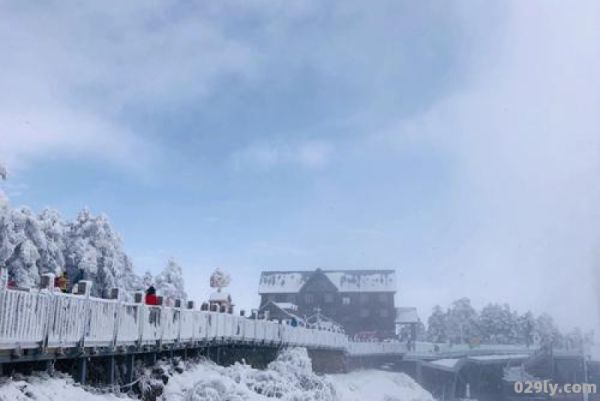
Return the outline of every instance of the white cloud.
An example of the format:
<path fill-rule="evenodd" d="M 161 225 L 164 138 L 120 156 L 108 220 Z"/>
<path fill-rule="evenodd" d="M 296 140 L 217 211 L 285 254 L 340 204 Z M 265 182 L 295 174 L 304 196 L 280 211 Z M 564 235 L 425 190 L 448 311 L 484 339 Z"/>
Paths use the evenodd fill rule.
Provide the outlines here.
<path fill-rule="evenodd" d="M 193 14 L 176 15 L 176 4 L 171 2 L 135 1 L 126 3 L 110 2 L 90 2 L 74 7 L 58 2 L 52 5 L 12 3 L 2 5 L 3 24 L 0 28 L 3 67 L 0 76 L 0 87 L 4 95 L 0 101 L 0 158 L 5 160 L 15 169 L 49 155 L 95 157 L 130 167 L 138 167 L 153 156 L 151 140 L 144 132 L 133 132 L 126 123 L 125 109 L 132 106 L 167 105 L 208 95 L 221 78 L 231 75 L 250 77 L 252 73 L 253 55 L 245 46 L 224 36 L 221 29 L 212 22 L 209 15 Z"/>
<path fill-rule="evenodd" d="M 235 168 L 242 169 L 248 167 L 266 169 L 285 166 L 293 166 L 311 169 L 318 169 L 326 166 L 334 155 L 334 149 L 329 143 L 322 141 L 307 141 L 298 143 L 284 143 L 270 144 L 258 143 L 237 151 L 232 156 L 232 163 Z"/>
<path fill-rule="evenodd" d="M 457 237 L 450 239 L 459 244 L 455 251 L 439 263 L 448 269 L 452 293 L 472 295 L 478 301 L 509 301 L 522 309 L 530 307 L 551 312 L 564 324 L 597 325 L 600 288 L 595 284 L 600 265 L 600 225 L 598 177 L 600 173 L 600 81 L 596 78 L 600 67 L 600 5 L 596 2 L 517 2 L 512 3 L 506 32 L 493 51 L 487 51 L 485 60 L 474 59 L 471 83 L 465 91 L 445 99 L 418 117 L 401 123 L 383 135 L 385 145 L 402 146 L 408 141 L 426 141 L 442 149 L 455 160 L 457 183 L 448 211 L 455 215 Z"/>

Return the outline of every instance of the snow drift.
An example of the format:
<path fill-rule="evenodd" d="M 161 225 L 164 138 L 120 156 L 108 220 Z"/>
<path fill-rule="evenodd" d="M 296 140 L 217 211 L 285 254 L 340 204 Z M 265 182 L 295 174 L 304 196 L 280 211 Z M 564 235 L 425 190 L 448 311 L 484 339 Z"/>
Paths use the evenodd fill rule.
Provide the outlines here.
<path fill-rule="evenodd" d="M 180 374 L 175 372 L 181 369 L 171 369 L 169 379 L 160 398 L 165 401 L 362 401 L 433 401 L 431 395 L 420 387 L 410 378 L 404 374 L 369 370 L 337 375 L 318 376 L 312 370 L 311 362 L 305 349 L 295 348 L 282 351 L 278 358 L 264 370 L 258 370 L 241 363 L 226 368 L 207 361 L 190 366 Z M 25 379 L 11 379 L 0 385 L 0 401 L 112 401 L 123 400 L 124 395 L 89 393 L 66 378 L 52 378 L 38 376 Z"/>

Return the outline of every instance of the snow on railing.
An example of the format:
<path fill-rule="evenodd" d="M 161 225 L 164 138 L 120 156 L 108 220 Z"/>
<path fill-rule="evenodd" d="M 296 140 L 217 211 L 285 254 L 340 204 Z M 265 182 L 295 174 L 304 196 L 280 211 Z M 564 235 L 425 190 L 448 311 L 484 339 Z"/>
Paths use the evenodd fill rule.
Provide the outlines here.
<path fill-rule="evenodd" d="M 529 346 L 522 344 L 479 344 L 475 345 L 465 344 L 436 343 L 426 342 L 421 342 L 417 341 L 415 344 L 415 349 L 408 353 L 413 357 L 425 357 L 436 356 L 442 358 L 463 357 L 469 355 L 509 354 L 516 354 L 531 353 L 539 349 L 539 345 L 533 345 Z"/>
<path fill-rule="evenodd" d="M 407 349 L 406 344 L 399 342 L 391 342 L 348 342 L 348 353 L 351 355 L 380 355 L 399 354 L 405 354 Z"/>
<path fill-rule="evenodd" d="M 13 349 L 17 345 L 23 348 L 30 348 L 37 347 L 44 339 L 47 328 L 48 317 L 51 312 L 51 308 L 50 297 L 34 293 L 22 291 L 14 291 L 2 290 L 0 287 L 0 349 Z"/>
<path fill-rule="evenodd" d="M 252 319 L 227 313 L 195 310 L 181 307 L 151 306 L 143 304 L 140 296 L 135 303 L 121 302 L 117 291 L 112 299 L 89 297 L 89 287 L 84 286 L 81 295 L 60 293 L 51 288 L 24 290 L 0 287 L 0 348 L 5 350 L 47 348 L 153 346 L 180 343 L 236 342 L 282 346 L 303 346 L 311 348 L 326 348 L 354 352 L 358 348 L 363 355 L 369 351 L 348 342 L 346 334 L 331 331 L 296 327 L 284 323 L 262 319 Z M 371 343 L 370 347 L 377 353 L 385 352 Z"/>

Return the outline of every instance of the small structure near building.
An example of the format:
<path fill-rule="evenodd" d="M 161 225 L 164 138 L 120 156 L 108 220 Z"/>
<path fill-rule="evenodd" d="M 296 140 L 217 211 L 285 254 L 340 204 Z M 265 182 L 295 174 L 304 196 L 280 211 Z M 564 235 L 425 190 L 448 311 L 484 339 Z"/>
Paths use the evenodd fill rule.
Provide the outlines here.
<path fill-rule="evenodd" d="M 420 322 L 417 312 L 416 307 L 397 307 L 396 310 L 396 317 L 395 321 L 396 327 L 396 333 L 400 334 L 407 331 L 404 329 L 408 329 L 408 338 L 406 338 L 408 345 L 408 350 L 414 350 L 417 337 L 417 327 Z"/>
<path fill-rule="evenodd" d="M 216 291 L 211 294 L 209 298 L 209 306 L 211 311 L 215 311 L 228 312 L 232 313 L 233 305 L 231 296 L 228 292 Z"/>
<path fill-rule="evenodd" d="M 217 291 L 212 293 L 209 298 L 209 306 L 211 311 L 216 311 L 233 313 L 233 305 L 231 296 L 228 292 L 223 292 L 223 288 L 229 285 L 231 281 L 231 277 L 226 273 L 217 268 L 210 276 L 210 284 L 211 288 L 217 288 Z"/>
<path fill-rule="evenodd" d="M 321 313 L 321 309 L 317 307 L 314 314 L 306 319 L 308 327 L 317 329 L 343 333 L 345 332 L 343 326 L 326 316 Z"/>
<path fill-rule="evenodd" d="M 298 308 L 295 304 L 287 303 L 277 303 L 270 301 L 264 305 L 258 310 L 258 314 L 264 316 L 268 316 L 270 320 L 287 321 L 293 325 L 306 326 L 306 323 L 304 319 L 297 315 Z"/>

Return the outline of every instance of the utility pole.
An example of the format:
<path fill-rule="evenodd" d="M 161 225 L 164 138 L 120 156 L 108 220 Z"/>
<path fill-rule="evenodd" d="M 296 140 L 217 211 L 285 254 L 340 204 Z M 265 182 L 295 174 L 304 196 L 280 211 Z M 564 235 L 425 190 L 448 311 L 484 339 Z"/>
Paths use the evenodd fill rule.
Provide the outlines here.
<path fill-rule="evenodd" d="M 583 401 L 588 401 L 589 397 L 589 395 L 587 391 L 588 375 L 588 371 L 587 354 L 585 345 L 582 342 L 581 348 L 582 352 L 583 372 L 584 376 L 583 381 L 586 384 L 584 388 L 583 395 Z"/>

